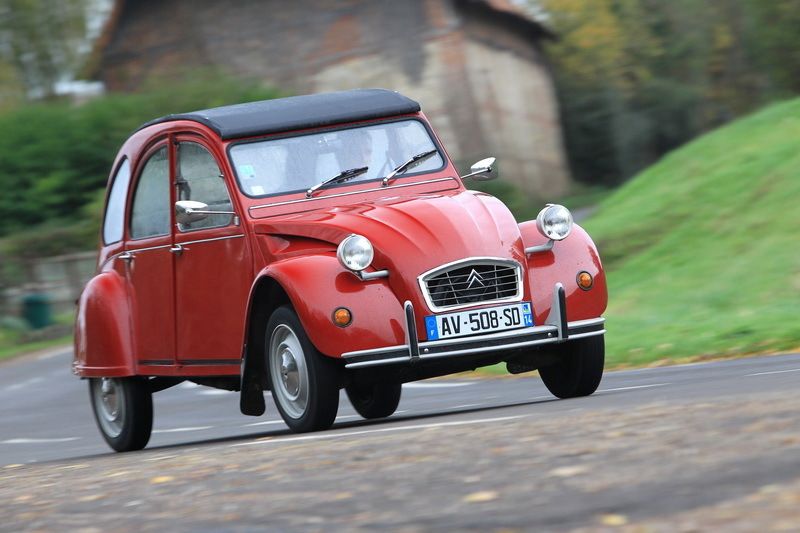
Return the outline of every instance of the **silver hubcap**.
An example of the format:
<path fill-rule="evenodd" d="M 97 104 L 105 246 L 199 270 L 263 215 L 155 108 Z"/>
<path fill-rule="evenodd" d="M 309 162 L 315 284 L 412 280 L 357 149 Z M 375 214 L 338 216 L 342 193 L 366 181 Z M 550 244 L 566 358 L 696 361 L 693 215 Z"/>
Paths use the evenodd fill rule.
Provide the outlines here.
<path fill-rule="evenodd" d="M 284 324 L 280 324 L 272 333 L 269 345 L 269 356 L 270 372 L 274 392 L 281 406 L 287 415 L 294 419 L 301 418 L 305 412 L 308 404 L 309 383 L 307 366 L 303 350 L 298 338 L 291 328 Z"/>
<path fill-rule="evenodd" d="M 122 433 L 126 412 L 126 407 L 121 383 L 117 379 L 109 378 L 101 378 L 92 381 L 92 387 L 94 399 L 94 407 L 97 413 L 101 428 L 109 437 L 118 437 Z"/>

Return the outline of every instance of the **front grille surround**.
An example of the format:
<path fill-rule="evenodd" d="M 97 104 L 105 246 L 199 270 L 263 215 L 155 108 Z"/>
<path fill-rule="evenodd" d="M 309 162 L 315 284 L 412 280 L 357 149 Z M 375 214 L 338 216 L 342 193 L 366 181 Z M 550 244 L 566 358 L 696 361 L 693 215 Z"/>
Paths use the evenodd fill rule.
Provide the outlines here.
<path fill-rule="evenodd" d="M 448 311 L 488 304 L 497 304 L 521 301 L 523 294 L 522 267 L 517 261 L 499 258 L 483 257 L 474 257 L 442 265 L 422 274 L 418 278 L 421 291 L 428 307 L 433 312 Z M 482 278 L 483 286 L 476 282 L 470 283 L 470 276 L 474 270 Z"/>

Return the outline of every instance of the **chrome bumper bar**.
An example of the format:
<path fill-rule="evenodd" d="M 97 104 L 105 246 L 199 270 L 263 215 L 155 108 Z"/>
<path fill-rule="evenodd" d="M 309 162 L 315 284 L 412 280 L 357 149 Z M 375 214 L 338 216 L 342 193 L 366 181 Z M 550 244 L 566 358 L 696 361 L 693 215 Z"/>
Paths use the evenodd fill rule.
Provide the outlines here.
<path fill-rule="evenodd" d="M 409 363 L 465 355 L 507 351 L 532 346 L 562 342 L 568 340 L 604 334 L 605 319 L 600 317 L 591 319 L 570 322 L 566 322 L 566 311 L 565 292 L 561 283 L 555 283 L 551 310 L 543 325 L 483 335 L 423 342 L 418 341 L 413 305 L 407 300 L 404 304 L 406 328 L 406 344 L 367 350 L 348 352 L 342 354 L 347 369 L 354 369 L 375 366 Z"/>

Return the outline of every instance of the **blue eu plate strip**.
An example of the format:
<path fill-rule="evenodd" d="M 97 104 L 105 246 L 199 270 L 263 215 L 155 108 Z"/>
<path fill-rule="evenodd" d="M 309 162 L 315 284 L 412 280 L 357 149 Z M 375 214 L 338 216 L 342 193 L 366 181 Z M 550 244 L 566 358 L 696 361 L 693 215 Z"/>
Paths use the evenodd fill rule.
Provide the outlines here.
<path fill-rule="evenodd" d="M 425 319 L 426 324 L 427 336 L 428 340 L 438 340 L 439 336 L 438 329 L 435 316 L 427 316 Z"/>

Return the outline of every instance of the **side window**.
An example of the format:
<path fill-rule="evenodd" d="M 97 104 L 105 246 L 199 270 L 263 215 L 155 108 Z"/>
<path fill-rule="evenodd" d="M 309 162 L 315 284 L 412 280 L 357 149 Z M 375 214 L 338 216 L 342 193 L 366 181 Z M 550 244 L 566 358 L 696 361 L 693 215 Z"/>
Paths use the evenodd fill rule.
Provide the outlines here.
<path fill-rule="evenodd" d="M 168 235 L 170 231 L 170 206 L 169 165 L 167 147 L 162 147 L 151 156 L 146 163 L 140 175 L 133 200 L 130 232 L 132 238 L 137 239 L 155 236 Z"/>
<path fill-rule="evenodd" d="M 130 181 L 130 165 L 127 157 L 120 166 L 112 180 L 111 190 L 109 194 L 104 220 L 103 235 L 104 244 L 110 244 L 118 242 L 122 239 L 124 224 L 125 204 Z"/>
<path fill-rule="evenodd" d="M 214 157 L 201 145 L 190 142 L 181 142 L 178 147 L 178 161 L 177 196 L 178 200 L 187 200 L 198 201 L 208 205 L 208 211 L 222 211 L 229 212 L 233 211 L 232 204 L 221 172 Z M 202 220 L 177 226 L 182 231 L 225 226 L 231 223 L 232 215 L 226 214 L 209 215 Z"/>

